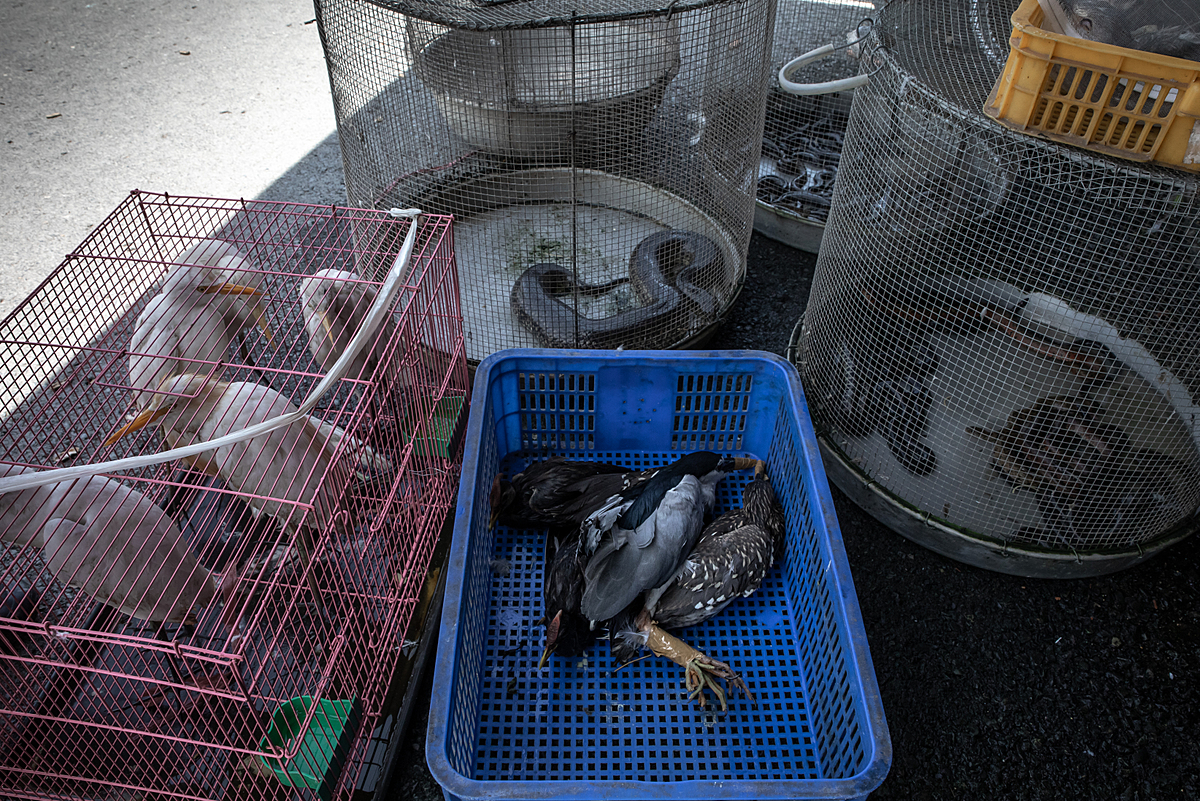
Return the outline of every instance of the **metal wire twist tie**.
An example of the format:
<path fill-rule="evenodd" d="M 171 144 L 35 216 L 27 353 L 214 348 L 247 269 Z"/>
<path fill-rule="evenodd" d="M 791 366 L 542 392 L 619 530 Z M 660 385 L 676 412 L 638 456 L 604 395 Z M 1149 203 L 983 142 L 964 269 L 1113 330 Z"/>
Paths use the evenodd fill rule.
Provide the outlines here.
<path fill-rule="evenodd" d="M 391 217 L 410 217 L 412 221 L 401 249 L 364 321 L 339 358 L 296 410 L 214 439 L 151 454 L 123 458 L 106 462 L 80 465 L 0 478 L 0 495 L 54 483 L 73 480 L 101 474 L 140 468 L 199 454 L 259 436 L 302 420 L 317 406 L 320 398 L 342 377 L 365 344 L 374 337 L 386 311 L 390 308 L 406 274 L 416 239 L 418 209 L 390 209 Z"/>

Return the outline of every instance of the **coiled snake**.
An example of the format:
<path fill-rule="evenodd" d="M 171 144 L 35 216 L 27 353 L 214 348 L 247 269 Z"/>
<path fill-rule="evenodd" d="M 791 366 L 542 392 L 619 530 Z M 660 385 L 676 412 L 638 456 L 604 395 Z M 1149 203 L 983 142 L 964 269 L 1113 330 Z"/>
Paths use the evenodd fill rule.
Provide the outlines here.
<path fill-rule="evenodd" d="M 513 313 L 546 347 L 561 348 L 632 348 L 648 346 L 688 333 L 697 314 L 705 321 L 715 320 L 719 302 L 712 292 L 726 279 L 724 259 L 718 245 L 709 237 L 690 231 L 674 230 L 655 233 L 642 240 L 631 254 L 628 277 L 601 284 L 577 282 L 569 269 L 554 263 L 536 263 L 525 270 L 515 284 L 510 297 Z M 602 318 L 582 316 L 561 298 L 601 295 L 628 281 L 642 306 Z"/>

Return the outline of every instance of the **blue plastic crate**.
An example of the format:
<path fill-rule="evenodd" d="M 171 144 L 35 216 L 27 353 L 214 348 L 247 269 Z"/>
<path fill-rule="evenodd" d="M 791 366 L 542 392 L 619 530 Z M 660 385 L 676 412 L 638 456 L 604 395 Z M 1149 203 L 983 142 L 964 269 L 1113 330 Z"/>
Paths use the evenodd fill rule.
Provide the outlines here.
<path fill-rule="evenodd" d="M 891 745 L 851 576 L 798 374 L 775 355 L 756 352 L 508 350 L 485 359 L 476 372 L 432 695 L 427 746 L 428 765 L 448 799 L 843 799 L 864 797 L 883 781 L 891 762 Z M 536 668 L 544 642 L 542 600 L 543 532 L 503 528 L 488 532 L 489 492 L 497 472 L 512 474 L 529 462 L 559 453 L 574 459 L 598 459 L 641 468 L 664 464 L 696 448 L 764 458 L 788 519 L 786 556 L 754 596 L 739 600 L 706 624 L 681 631 L 683 638 L 739 671 L 759 702 L 755 708 L 740 694 L 731 698 L 729 713 L 703 712 L 685 697 L 681 669 L 661 658 L 642 660 L 614 674 L 607 641 L 599 641 L 584 658 L 553 658 L 545 669 Z M 717 514 L 738 503 L 747 475 L 734 473 L 718 485 Z"/>

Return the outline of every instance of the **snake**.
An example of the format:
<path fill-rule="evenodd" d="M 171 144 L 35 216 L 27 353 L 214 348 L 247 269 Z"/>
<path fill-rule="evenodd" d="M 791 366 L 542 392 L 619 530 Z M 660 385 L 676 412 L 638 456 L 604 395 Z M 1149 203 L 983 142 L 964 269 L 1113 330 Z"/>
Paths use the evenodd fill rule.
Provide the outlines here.
<path fill-rule="evenodd" d="M 570 270 L 556 263 L 543 262 L 528 266 L 514 285 L 510 297 L 513 314 L 547 348 L 594 348 L 639 347 L 661 338 L 674 327 L 689 327 L 694 313 L 714 320 L 719 304 L 712 291 L 725 274 L 724 259 L 717 244 L 708 236 L 685 230 L 660 231 L 644 238 L 631 253 L 628 276 L 595 285 L 577 280 Z M 601 318 L 584 317 L 561 298 L 601 295 L 629 282 L 641 306 Z"/>

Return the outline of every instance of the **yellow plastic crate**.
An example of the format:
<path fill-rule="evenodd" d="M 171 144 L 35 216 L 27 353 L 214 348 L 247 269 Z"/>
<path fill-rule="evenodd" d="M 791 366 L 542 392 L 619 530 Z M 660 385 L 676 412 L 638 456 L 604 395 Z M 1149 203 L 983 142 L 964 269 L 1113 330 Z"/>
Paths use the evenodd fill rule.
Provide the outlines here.
<path fill-rule="evenodd" d="M 1061 35 L 1040 28 L 1045 15 L 1037 0 L 1024 0 L 1011 18 L 1013 29 L 1008 60 L 984 107 L 984 113 L 1011 129 L 1114 156 L 1141 162 L 1151 161 L 1191 171 L 1200 171 L 1200 63 Z"/>

